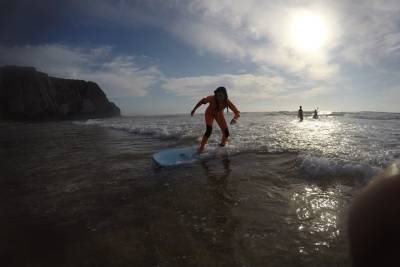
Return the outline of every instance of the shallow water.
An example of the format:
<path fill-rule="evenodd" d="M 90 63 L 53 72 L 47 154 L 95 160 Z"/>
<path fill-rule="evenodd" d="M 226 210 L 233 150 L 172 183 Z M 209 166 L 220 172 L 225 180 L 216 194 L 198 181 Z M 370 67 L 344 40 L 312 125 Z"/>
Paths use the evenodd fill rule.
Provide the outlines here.
<path fill-rule="evenodd" d="M 228 151 L 189 165 L 183 165 L 170 168 L 159 168 L 151 162 L 151 154 L 166 148 L 196 144 L 203 130 L 202 117 L 190 118 L 183 116 L 125 118 L 82 122 L 57 122 L 36 124 L 16 123 L 1 124 L 0 142 L 1 151 L 0 207 L 3 211 L 1 217 L 0 256 L 5 266 L 333 266 L 349 266 L 348 248 L 346 236 L 346 213 L 349 202 L 357 191 L 380 168 L 385 166 L 399 155 L 399 120 L 375 113 L 366 118 L 364 114 L 342 114 L 323 117 L 317 121 L 309 119 L 299 124 L 291 114 L 268 113 L 243 114 L 239 125 L 231 128 L 232 138 Z M 219 133 L 216 128 L 211 143 L 218 142 Z"/>

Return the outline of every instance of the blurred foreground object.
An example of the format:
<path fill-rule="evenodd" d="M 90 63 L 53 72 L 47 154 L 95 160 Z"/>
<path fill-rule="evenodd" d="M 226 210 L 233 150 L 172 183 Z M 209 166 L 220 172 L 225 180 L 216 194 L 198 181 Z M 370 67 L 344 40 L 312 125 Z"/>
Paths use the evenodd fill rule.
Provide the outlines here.
<path fill-rule="evenodd" d="M 392 266 L 400 266 L 400 168 L 400 162 L 396 162 L 375 177 L 370 184 L 366 186 L 354 200 L 350 209 L 348 229 L 349 233 L 351 256 L 355 267 L 377 266 L 381 267 Z"/>

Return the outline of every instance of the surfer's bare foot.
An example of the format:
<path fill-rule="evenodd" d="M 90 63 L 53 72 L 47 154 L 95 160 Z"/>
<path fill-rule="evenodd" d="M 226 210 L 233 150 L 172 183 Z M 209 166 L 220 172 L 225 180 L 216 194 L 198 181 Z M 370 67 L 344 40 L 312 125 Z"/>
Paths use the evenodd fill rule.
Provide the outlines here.
<path fill-rule="evenodd" d="M 222 143 L 219 144 L 220 147 L 224 147 L 226 145 Z"/>
<path fill-rule="evenodd" d="M 197 149 L 197 153 L 200 154 L 203 152 L 204 148 L 200 147 Z"/>

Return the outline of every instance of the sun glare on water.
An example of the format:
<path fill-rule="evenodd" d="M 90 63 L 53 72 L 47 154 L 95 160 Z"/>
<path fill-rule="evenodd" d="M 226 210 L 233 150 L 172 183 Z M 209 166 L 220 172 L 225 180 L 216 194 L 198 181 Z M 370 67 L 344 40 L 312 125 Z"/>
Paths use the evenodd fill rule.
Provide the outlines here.
<path fill-rule="evenodd" d="M 290 40 L 291 44 L 294 48 L 300 52 L 309 53 L 317 52 L 321 50 L 327 43 L 328 36 L 329 32 L 328 27 L 326 21 L 323 16 L 318 14 L 307 11 L 297 11 L 293 16 L 289 27 L 290 35 Z"/>

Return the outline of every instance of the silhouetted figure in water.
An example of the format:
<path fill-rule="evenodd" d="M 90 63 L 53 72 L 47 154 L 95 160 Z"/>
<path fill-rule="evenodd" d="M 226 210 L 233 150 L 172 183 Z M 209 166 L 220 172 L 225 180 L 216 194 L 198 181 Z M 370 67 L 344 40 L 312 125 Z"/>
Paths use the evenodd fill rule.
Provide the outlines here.
<path fill-rule="evenodd" d="M 300 106 L 298 113 L 298 117 L 300 121 L 303 121 L 303 113 L 302 106 Z"/>
<path fill-rule="evenodd" d="M 318 108 L 314 110 L 313 119 L 318 119 Z"/>
<path fill-rule="evenodd" d="M 368 266 L 391 267 L 400 266 L 400 258 L 399 254 L 400 248 L 400 169 L 400 162 L 390 166 L 387 170 L 371 180 L 370 184 L 361 190 L 354 199 L 350 209 L 348 224 L 348 233 L 350 244 L 350 250 L 354 267 L 370 267 Z"/>

